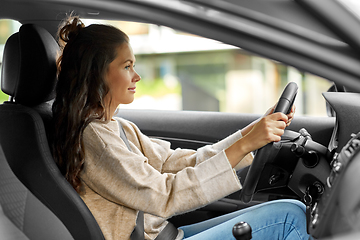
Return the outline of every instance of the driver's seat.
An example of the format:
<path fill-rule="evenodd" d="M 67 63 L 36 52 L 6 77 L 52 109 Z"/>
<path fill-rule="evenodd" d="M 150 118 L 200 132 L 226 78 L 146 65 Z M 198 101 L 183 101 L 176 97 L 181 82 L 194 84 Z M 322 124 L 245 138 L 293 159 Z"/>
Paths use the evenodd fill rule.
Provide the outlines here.
<path fill-rule="evenodd" d="M 51 101 L 54 97 L 54 88 L 56 84 L 56 59 L 59 48 L 53 37 L 43 28 L 30 24 L 24 24 L 18 32 L 11 36 L 6 43 L 3 55 L 1 85 L 2 91 L 11 96 L 11 100 L 0 105 L 0 144 L 9 166 L 16 176 L 28 190 L 60 219 L 74 239 L 103 240 L 104 237 L 96 221 L 90 211 L 77 193 L 61 174 L 52 157 L 49 146 L 47 135 L 49 131 L 48 127 L 52 120 L 51 107 Z M 0 192 L 2 197 L 8 193 Z"/>

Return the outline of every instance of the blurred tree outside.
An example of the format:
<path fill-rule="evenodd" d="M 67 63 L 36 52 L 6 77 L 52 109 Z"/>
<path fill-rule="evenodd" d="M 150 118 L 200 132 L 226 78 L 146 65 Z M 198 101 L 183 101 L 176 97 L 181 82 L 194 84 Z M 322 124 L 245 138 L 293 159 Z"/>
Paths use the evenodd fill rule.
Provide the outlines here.
<path fill-rule="evenodd" d="M 181 85 L 178 83 L 173 84 L 175 85 L 167 84 L 166 83 L 163 79 L 158 78 L 156 79 L 141 79 L 141 81 L 137 83 L 136 93 L 136 97 L 141 97 L 146 95 L 150 95 L 154 97 L 159 97 L 163 96 L 167 94 L 181 94 Z"/>

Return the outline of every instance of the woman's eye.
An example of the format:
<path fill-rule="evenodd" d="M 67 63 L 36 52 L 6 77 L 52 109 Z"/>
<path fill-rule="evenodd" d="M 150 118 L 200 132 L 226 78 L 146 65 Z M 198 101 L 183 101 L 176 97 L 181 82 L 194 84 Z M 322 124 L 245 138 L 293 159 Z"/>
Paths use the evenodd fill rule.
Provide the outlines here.
<path fill-rule="evenodd" d="M 130 65 L 129 65 L 124 68 L 127 70 L 129 70 L 130 69 Z"/>

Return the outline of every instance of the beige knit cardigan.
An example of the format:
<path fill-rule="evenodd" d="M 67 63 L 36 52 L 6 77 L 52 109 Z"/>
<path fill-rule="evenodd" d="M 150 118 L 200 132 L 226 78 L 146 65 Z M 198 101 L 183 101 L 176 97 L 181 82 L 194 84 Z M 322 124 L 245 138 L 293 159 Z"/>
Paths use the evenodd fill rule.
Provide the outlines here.
<path fill-rule="evenodd" d="M 157 235 L 167 224 L 166 219 L 174 215 L 181 214 L 199 208 L 224 197 L 233 192 L 242 189 L 239 181 L 226 156 L 224 150 L 242 137 L 240 131 L 213 145 L 202 147 L 196 151 L 181 149 L 171 150 L 169 142 L 157 139 L 152 139 L 142 134 L 135 124 L 120 118 L 132 150 L 130 152 L 119 135 L 119 128 L 117 122 L 113 119 L 108 122 L 96 121 L 91 123 L 86 128 L 83 136 L 85 151 L 85 161 L 84 168 L 81 173 L 82 191 L 80 195 L 94 216 L 107 240 L 128 240 L 135 226 L 138 210 L 145 211 L 145 239 L 154 239 Z"/>

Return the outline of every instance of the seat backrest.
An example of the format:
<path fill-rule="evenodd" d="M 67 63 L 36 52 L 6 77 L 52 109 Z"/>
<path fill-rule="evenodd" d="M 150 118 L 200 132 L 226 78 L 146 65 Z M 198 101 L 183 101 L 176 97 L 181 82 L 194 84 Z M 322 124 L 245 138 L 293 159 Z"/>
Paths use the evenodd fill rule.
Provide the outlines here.
<path fill-rule="evenodd" d="M 42 203 L 19 181 L 10 168 L 7 162 L 1 147 L 0 145 L 0 239 L 12 239 L 21 240 L 25 239 L 48 240 L 72 240 L 74 239 L 61 221 Z"/>
<path fill-rule="evenodd" d="M 54 38 L 44 29 L 38 26 L 30 24 L 21 25 L 19 32 L 12 35 L 6 42 L 3 55 L 1 83 L 2 91 L 11 96 L 11 101 L 0 104 L 0 144 L 6 159 L 12 171 L 25 187 L 52 212 L 66 227 L 74 239 L 97 239 L 104 239 L 102 232 L 90 211 L 77 193 L 61 174 L 52 157 L 47 136 L 50 130 L 45 128 L 51 123 L 51 101 L 54 97 L 54 90 L 56 83 L 56 59 L 59 48 Z"/>

